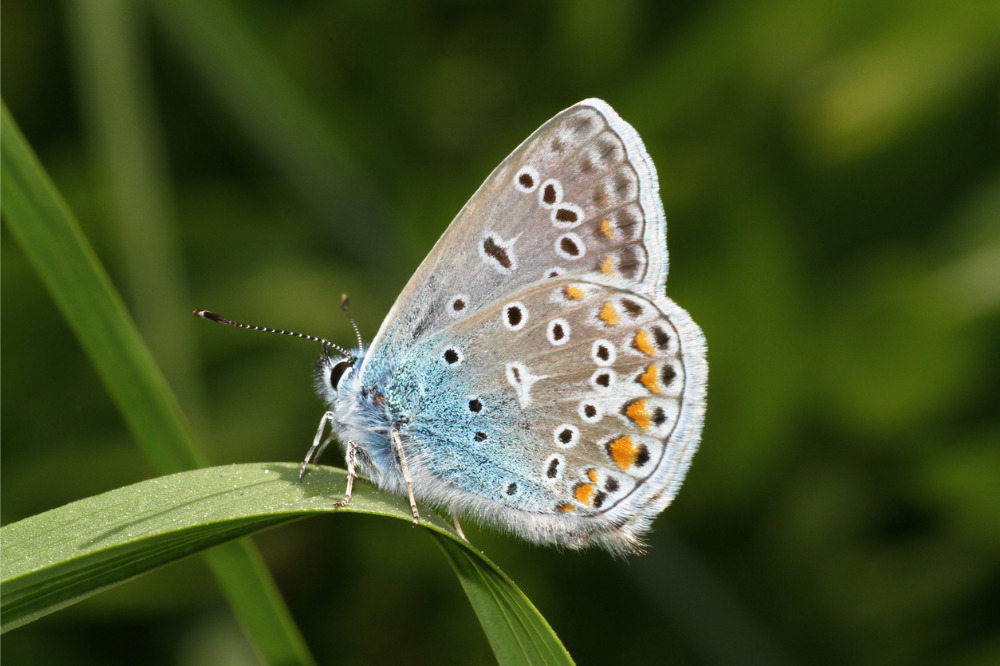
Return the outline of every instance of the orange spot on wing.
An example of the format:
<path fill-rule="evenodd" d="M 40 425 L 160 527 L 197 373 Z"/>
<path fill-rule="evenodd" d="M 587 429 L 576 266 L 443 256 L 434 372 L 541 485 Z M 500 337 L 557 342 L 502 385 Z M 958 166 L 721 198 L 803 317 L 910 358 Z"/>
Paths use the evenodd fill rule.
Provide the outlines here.
<path fill-rule="evenodd" d="M 567 513 L 572 511 L 576 508 L 572 504 L 564 503 L 557 506 L 557 511 L 563 513 Z"/>
<path fill-rule="evenodd" d="M 589 480 L 593 483 L 597 483 L 598 479 L 597 469 L 591 468 L 587 470 L 586 474 Z"/>
<path fill-rule="evenodd" d="M 614 271 L 614 261 L 612 256 L 608 254 L 602 261 L 600 267 L 601 271 L 606 275 L 611 275 Z"/>
<path fill-rule="evenodd" d="M 639 378 L 640 383 L 653 393 L 662 393 L 662 388 L 660 385 L 658 375 L 658 368 L 654 365 L 649 365 Z"/>
<path fill-rule="evenodd" d="M 646 430 L 651 426 L 652 420 L 651 414 L 647 405 L 645 399 L 639 399 L 630 403 L 626 408 L 626 416 L 639 426 L 642 430 Z"/>
<path fill-rule="evenodd" d="M 574 496 L 576 500 L 582 504 L 590 506 L 596 493 L 593 484 L 587 483 L 579 483 L 574 489 Z"/>
<path fill-rule="evenodd" d="M 613 228 L 611 222 L 609 218 L 605 217 L 600 221 L 599 225 L 599 229 L 602 234 L 609 240 L 613 240 Z"/>
<path fill-rule="evenodd" d="M 633 344 L 635 348 L 649 356 L 653 356 L 655 353 L 655 348 L 654 348 L 648 332 L 644 330 L 640 330 L 636 335 Z"/>
<path fill-rule="evenodd" d="M 639 449 L 628 436 L 621 436 L 611 441 L 607 446 L 608 451 L 615 463 L 620 469 L 625 470 L 631 467 L 635 462 L 639 454 Z"/>
<path fill-rule="evenodd" d="M 599 319 L 606 324 L 610 326 L 616 325 L 621 320 L 615 308 L 613 303 L 609 301 L 603 305 L 598 315 Z"/>
<path fill-rule="evenodd" d="M 565 287 L 564 292 L 565 296 L 569 299 L 574 300 L 580 300 L 584 298 L 585 294 L 584 290 L 579 287 L 574 286 L 570 285 L 570 286 Z"/>

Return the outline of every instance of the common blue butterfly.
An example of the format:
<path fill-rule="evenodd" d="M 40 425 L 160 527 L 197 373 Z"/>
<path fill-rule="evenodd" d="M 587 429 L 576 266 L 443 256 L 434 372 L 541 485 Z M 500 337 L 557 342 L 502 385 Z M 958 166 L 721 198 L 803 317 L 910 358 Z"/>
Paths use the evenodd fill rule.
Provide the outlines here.
<path fill-rule="evenodd" d="M 579 547 L 599 545 L 614 551 L 636 551 L 655 516 L 671 502 L 682 482 L 701 436 L 707 379 L 706 347 L 702 332 L 686 312 L 664 295 L 667 271 L 666 226 L 654 165 L 637 133 L 606 102 L 588 98 L 547 121 L 498 166 L 455 218 L 400 294 L 371 344 L 346 350 L 316 337 L 325 347 L 316 369 L 317 391 L 329 406 L 302 468 L 315 460 L 334 437 L 344 444 L 349 475 L 345 505 L 357 473 L 387 491 L 409 497 L 415 523 L 419 520 L 416 499 L 485 521 L 534 542 Z M 267 330 L 234 323 L 204 310 L 198 315 L 230 324 Z"/>

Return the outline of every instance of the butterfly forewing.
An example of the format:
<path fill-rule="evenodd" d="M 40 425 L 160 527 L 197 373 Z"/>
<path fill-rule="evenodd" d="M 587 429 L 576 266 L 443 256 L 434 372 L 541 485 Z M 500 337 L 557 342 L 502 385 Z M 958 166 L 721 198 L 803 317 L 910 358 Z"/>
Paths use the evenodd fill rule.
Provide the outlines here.
<path fill-rule="evenodd" d="M 418 339 L 466 317 L 499 298 L 540 279 L 566 275 L 632 291 L 653 298 L 663 293 L 667 264 L 665 224 L 654 167 L 636 132 L 601 100 L 585 100 L 550 119 L 499 165 L 465 206 L 407 284 L 372 344 L 381 359 L 399 360 Z"/>

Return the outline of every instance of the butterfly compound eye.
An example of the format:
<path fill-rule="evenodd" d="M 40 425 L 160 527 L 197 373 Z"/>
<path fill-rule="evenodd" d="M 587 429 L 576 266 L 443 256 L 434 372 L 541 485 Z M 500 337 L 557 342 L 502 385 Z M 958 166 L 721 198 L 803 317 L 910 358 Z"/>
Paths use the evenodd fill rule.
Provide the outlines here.
<path fill-rule="evenodd" d="M 345 372 L 351 365 L 350 361 L 344 360 L 335 364 L 330 371 L 329 379 L 331 387 L 336 390 L 339 382 Z"/>

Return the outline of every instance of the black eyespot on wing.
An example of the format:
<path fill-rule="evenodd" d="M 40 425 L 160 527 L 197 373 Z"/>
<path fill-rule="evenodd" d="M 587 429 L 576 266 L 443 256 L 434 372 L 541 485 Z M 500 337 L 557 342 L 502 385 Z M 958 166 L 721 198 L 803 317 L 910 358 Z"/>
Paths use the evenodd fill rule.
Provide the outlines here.
<path fill-rule="evenodd" d="M 606 388 L 610 386 L 610 374 L 604 373 L 599 375 L 598 375 L 594 381 L 599 385 Z"/>
<path fill-rule="evenodd" d="M 487 434 L 483 432 L 476 432 L 474 438 L 475 442 L 481 442 L 486 440 L 487 438 Z"/>
<path fill-rule="evenodd" d="M 572 440 L 573 436 L 573 433 L 570 429 L 566 428 L 559 433 L 558 438 L 560 442 L 564 444 L 568 444 Z"/>
<path fill-rule="evenodd" d="M 664 365 L 661 371 L 661 381 L 664 386 L 669 386 L 673 381 L 676 377 L 676 371 L 672 365 Z"/>
<path fill-rule="evenodd" d="M 607 497 L 606 493 L 602 491 L 598 491 L 594 496 L 592 500 L 594 508 L 601 508 L 604 502 Z"/>
<path fill-rule="evenodd" d="M 521 186 L 527 189 L 531 189 L 534 185 L 534 179 L 529 173 L 525 172 L 520 174 L 518 180 Z"/>
<path fill-rule="evenodd" d="M 580 255 L 581 251 L 577 243 L 573 239 L 568 236 L 564 236 L 559 240 L 560 247 L 565 254 L 571 257 L 576 257 Z"/>
<path fill-rule="evenodd" d="M 466 304 L 464 300 L 460 298 L 456 298 L 452 303 L 452 309 L 456 312 L 462 311 L 466 306 Z"/>
<path fill-rule="evenodd" d="M 558 341 L 563 339 L 565 335 L 564 329 L 562 325 L 557 323 L 552 328 L 552 336 L 555 341 Z"/>
<path fill-rule="evenodd" d="M 551 205 L 555 203 L 557 198 L 557 194 L 555 186 L 551 183 L 547 184 L 543 191 L 543 200 L 545 204 Z"/>
<path fill-rule="evenodd" d="M 664 350 L 668 347 L 670 340 L 669 334 L 662 328 L 658 326 L 654 326 L 652 329 L 655 343 L 660 350 Z"/>
<path fill-rule="evenodd" d="M 623 306 L 628 314 L 633 318 L 635 318 L 642 314 L 643 308 L 639 303 L 631 299 L 626 298 L 622 298 L 620 302 Z"/>
<path fill-rule="evenodd" d="M 546 476 L 551 479 L 555 478 L 558 474 L 558 468 L 561 461 L 557 458 L 553 458 L 550 462 L 546 471 Z"/>
<path fill-rule="evenodd" d="M 497 244 L 492 237 L 487 237 L 483 242 L 483 251 L 505 269 L 510 269 L 513 264 L 506 249 Z"/>
<path fill-rule="evenodd" d="M 344 360 L 337 363 L 331 368 L 329 376 L 329 381 L 332 388 L 336 390 L 341 379 L 346 370 L 351 366 L 351 361 Z"/>
<path fill-rule="evenodd" d="M 557 221 L 569 223 L 577 222 L 578 218 L 578 214 L 573 210 L 565 208 L 561 208 L 556 211 L 555 217 Z"/>
<path fill-rule="evenodd" d="M 455 349 L 449 348 L 444 352 L 443 357 L 445 361 L 449 364 L 453 364 L 459 361 L 459 354 Z"/>
<path fill-rule="evenodd" d="M 506 314 L 508 322 L 511 326 L 516 326 L 520 324 L 523 316 L 521 308 L 516 306 L 511 306 L 506 309 Z"/>
<path fill-rule="evenodd" d="M 517 484 L 512 482 L 507 486 L 506 490 L 506 494 L 509 495 L 514 495 L 517 491 Z"/>
<path fill-rule="evenodd" d="M 610 351 L 608 347 L 604 345 L 598 345 L 595 356 L 603 361 L 608 361 L 610 357 Z"/>
<path fill-rule="evenodd" d="M 593 405 L 588 404 L 584 406 L 584 411 L 585 415 L 589 418 L 594 418 L 597 413 L 597 408 Z"/>
<path fill-rule="evenodd" d="M 659 407 L 654 408 L 653 421 L 657 426 L 661 426 L 666 420 L 666 415 L 664 410 Z"/>
<path fill-rule="evenodd" d="M 607 492 L 611 493 L 616 492 L 619 488 L 619 482 L 614 477 L 609 477 L 605 482 L 605 488 Z"/>
<path fill-rule="evenodd" d="M 471 399 L 468 404 L 469 410 L 475 413 L 477 413 L 481 411 L 483 407 L 482 402 L 478 399 Z"/>

